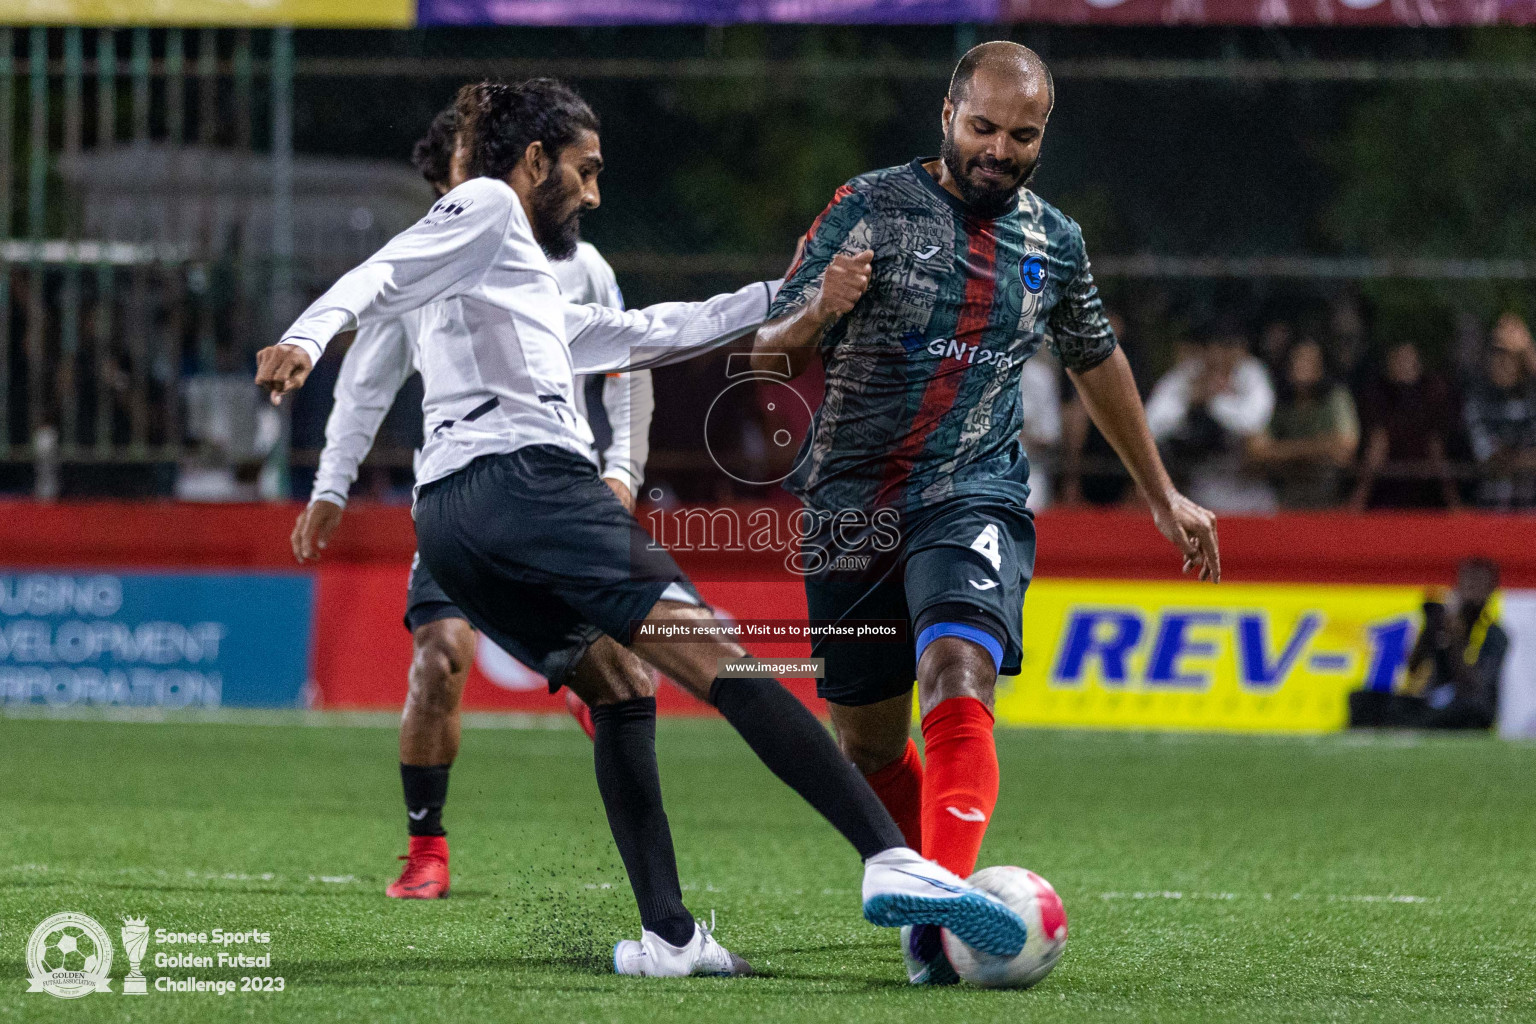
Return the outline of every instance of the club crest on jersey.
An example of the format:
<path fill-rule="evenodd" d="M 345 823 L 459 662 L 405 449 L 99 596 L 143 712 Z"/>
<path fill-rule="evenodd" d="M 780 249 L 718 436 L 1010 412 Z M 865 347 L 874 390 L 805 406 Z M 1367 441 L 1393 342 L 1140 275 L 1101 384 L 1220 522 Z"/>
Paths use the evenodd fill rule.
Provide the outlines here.
<path fill-rule="evenodd" d="M 424 219 L 426 224 L 433 225 L 442 223 L 465 212 L 473 203 L 473 198 L 459 198 L 450 200 L 446 197 L 434 204 Z"/>
<path fill-rule="evenodd" d="M 1020 277 L 1025 288 L 1032 294 L 1037 294 L 1042 291 L 1048 276 L 1046 262 L 1044 256 L 1037 252 L 1032 252 L 1023 259 L 1020 265 Z"/>

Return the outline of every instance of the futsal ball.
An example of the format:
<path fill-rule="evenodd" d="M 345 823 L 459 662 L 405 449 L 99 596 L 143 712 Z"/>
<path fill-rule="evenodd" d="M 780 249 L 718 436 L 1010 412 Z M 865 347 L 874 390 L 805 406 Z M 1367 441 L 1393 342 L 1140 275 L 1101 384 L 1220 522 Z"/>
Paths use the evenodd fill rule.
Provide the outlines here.
<path fill-rule="evenodd" d="M 1067 920 L 1061 900 L 1049 882 L 1033 872 L 1015 866 L 995 866 L 979 870 L 968 879 L 969 883 L 997 897 L 1021 916 L 1027 927 L 1027 940 L 1021 952 L 1013 957 L 990 955 L 968 946 L 946 929 L 942 933 L 943 948 L 956 973 L 967 982 L 986 988 L 1027 988 L 1039 982 L 1052 970 L 1064 951 L 1067 939 Z"/>

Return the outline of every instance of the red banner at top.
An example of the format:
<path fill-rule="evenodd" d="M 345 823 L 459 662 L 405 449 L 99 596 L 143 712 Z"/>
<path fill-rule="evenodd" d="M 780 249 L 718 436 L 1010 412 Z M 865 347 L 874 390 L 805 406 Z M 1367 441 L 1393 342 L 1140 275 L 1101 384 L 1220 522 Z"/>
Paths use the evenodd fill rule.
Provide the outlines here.
<path fill-rule="evenodd" d="M 1400 26 L 1443 26 L 1509 24 L 1536 24 L 1536 0 L 1000 0 L 1003 20 L 1014 22 L 1125 25 Z"/>

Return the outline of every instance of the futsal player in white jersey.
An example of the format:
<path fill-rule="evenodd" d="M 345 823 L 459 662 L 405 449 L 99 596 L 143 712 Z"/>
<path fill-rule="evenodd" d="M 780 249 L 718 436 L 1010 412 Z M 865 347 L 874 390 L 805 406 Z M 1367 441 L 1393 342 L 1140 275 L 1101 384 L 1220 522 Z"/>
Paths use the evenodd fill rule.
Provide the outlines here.
<path fill-rule="evenodd" d="M 408 851 L 401 874 L 385 888 L 392 898 L 433 899 L 447 896 L 450 888 L 449 849 L 442 816 L 460 737 L 459 709 L 463 690 L 476 649 L 476 633 L 465 615 L 447 596 L 416 557 L 410 568 L 404 624 L 412 636 L 413 654 L 399 740 L 400 772 L 407 814 Z M 298 518 L 290 539 L 299 563 L 316 561 L 340 524 L 351 486 L 397 393 L 416 368 L 418 316 L 409 314 L 360 328 L 341 365 L 310 502 Z M 630 510 L 643 475 L 653 403 L 650 372 L 642 370 L 581 378 L 576 391 L 578 410 L 586 417 L 586 398 L 597 401 L 609 435 L 600 453 L 602 478 Z M 573 259 L 551 264 L 563 296 L 574 302 L 623 307 L 623 300 L 611 267 L 591 244 L 581 242 Z M 412 162 L 440 198 L 465 176 L 452 168 L 458 118 L 452 106 L 439 113 L 413 151 Z M 590 710 L 567 688 L 566 705 L 589 736 L 594 735 Z"/>
<path fill-rule="evenodd" d="M 597 207 L 601 157 L 596 116 L 574 91 L 547 78 L 520 83 L 466 85 L 457 101 L 469 180 L 436 203 L 429 214 L 335 284 L 273 346 L 258 353 L 257 382 L 277 399 L 301 385 L 331 338 L 342 330 L 419 310 L 426 427 L 414 509 L 420 556 L 449 597 L 497 644 L 529 650 L 553 689 L 567 684 L 593 708 L 595 767 L 600 794 L 641 914 L 642 938 L 616 944 L 613 964 L 619 973 L 659 976 L 750 973 L 750 967 L 694 922 L 683 903 L 655 758 L 655 683 L 637 656 L 719 711 L 769 768 L 831 822 L 863 859 L 863 912 L 876 925 L 937 924 L 990 954 L 1016 956 L 1026 938 L 1023 920 L 1001 902 L 903 846 L 902 834 L 864 780 L 808 709 L 774 679 L 733 675 L 723 664 L 744 655 L 740 646 L 707 631 L 697 640 L 659 642 L 651 638 L 712 619 L 691 583 L 597 476 L 590 429 L 574 408 L 574 374 L 665 364 L 756 330 L 776 289 L 760 283 L 699 303 L 665 303 L 629 312 L 564 302 L 549 265 L 574 251 L 582 212 Z"/>

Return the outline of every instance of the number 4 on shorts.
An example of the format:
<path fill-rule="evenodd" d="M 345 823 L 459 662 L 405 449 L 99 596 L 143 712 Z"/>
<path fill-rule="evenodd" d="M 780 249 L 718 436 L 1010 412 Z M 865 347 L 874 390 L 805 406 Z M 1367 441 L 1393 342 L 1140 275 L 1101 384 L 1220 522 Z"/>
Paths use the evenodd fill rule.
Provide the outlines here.
<path fill-rule="evenodd" d="M 970 546 L 974 550 L 980 552 L 991 564 L 996 571 L 1000 571 L 1001 561 L 999 549 L 1000 541 L 997 524 L 989 523 L 977 536 Z"/>

